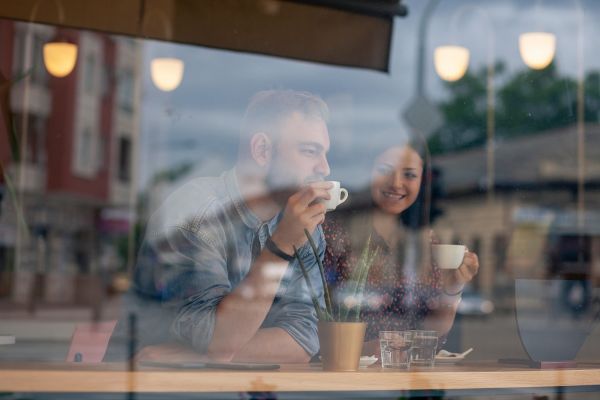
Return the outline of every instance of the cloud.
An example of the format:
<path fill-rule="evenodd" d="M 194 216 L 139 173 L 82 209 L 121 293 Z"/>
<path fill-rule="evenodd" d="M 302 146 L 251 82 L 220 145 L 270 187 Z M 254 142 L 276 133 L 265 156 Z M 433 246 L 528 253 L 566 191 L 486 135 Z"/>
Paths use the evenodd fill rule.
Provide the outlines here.
<path fill-rule="evenodd" d="M 487 49 L 486 32 L 493 26 L 495 59 L 506 61 L 509 71 L 525 68 L 518 53 L 518 34 L 533 29 L 550 29 L 558 36 L 556 61 L 560 71 L 574 75 L 577 67 L 576 47 L 574 42 L 579 24 L 573 9 L 575 2 L 544 1 L 539 12 L 534 12 L 535 1 L 441 1 L 430 20 L 424 64 L 420 67 L 417 58 L 419 24 L 426 2 L 421 0 L 408 0 L 409 17 L 395 19 L 389 74 L 352 68 L 331 66 L 267 56 L 183 45 L 147 41 L 143 57 L 146 66 L 153 57 L 164 55 L 178 56 L 185 61 L 185 74 L 181 86 L 172 93 L 161 92 L 153 87 L 146 67 L 143 79 L 142 130 L 142 183 L 159 170 L 183 162 L 209 165 L 212 172 L 219 164 L 227 165 L 233 160 L 240 121 L 249 98 L 260 89 L 287 88 L 311 91 L 320 95 L 330 103 L 332 116 L 330 127 L 332 146 L 330 157 L 333 171 L 350 177 L 359 176 L 357 160 L 364 158 L 364 150 L 375 143 L 382 132 L 407 129 L 399 116 L 414 96 L 418 69 L 424 68 L 427 94 L 434 103 L 447 93 L 433 68 L 432 55 L 435 46 L 449 42 L 463 44 L 471 49 L 471 68 L 479 68 L 486 63 Z M 600 68 L 600 60 L 595 49 L 595 38 L 600 36 L 600 29 L 595 22 L 600 12 L 599 2 L 582 1 L 585 11 L 585 65 L 588 70 Z M 491 26 L 476 12 L 465 12 L 455 33 L 449 25 L 453 15 L 462 9 L 474 5 L 483 8 L 493 21 Z M 220 156 L 225 162 L 218 162 Z"/>

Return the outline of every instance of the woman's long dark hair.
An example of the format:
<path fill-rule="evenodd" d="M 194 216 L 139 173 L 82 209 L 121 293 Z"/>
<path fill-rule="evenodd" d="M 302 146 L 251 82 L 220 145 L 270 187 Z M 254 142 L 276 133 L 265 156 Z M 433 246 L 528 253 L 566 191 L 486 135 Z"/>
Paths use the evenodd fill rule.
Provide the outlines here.
<path fill-rule="evenodd" d="M 433 178 L 430 153 L 426 142 L 422 135 L 405 133 L 396 129 L 372 142 L 374 147 L 366 150 L 365 166 L 369 171 L 369 176 L 377 157 L 387 150 L 394 147 L 410 147 L 418 154 L 423 162 L 422 177 L 418 195 L 414 203 L 398 216 L 399 221 L 408 229 L 415 230 L 429 226 L 432 220 L 431 206 Z M 371 177 L 367 186 L 362 189 L 350 193 L 349 200 L 336 210 L 335 216 L 343 219 L 352 215 L 357 215 L 377 207 L 372 198 L 371 189 Z"/>
<path fill-rule="evenodd" d="M 418 229 L 430 225 L 431 219 L 432 177 L 431 158 L 427 144 L 423 137 L 419 135 L 409 135 L 395 130 L 392 134 L 388 134 L 380 140 L 374 141 L 375 145 L 368 151 L 367 156 L 368 163 L 365 164 L 365 168 L 371 170 L 378 156 L 387 150 L 393 147 L 409 147 L 415 151 L 421 158 L 423 162 L 423 167 L 421 183 L 418 196 L 413 204 L 399 215 L 398 218 L 404 226 L 410 229 Z M 372 198 L 369 178 L 369 184 L 362 190 L 350 194 L 348 202 L 338 209 L 337 215 L 341 215 L 361 213 L 367 210 L 371 210 L 377 207 Z"/>
<path fill-rule="evenodd" d="M 430 225 L 431 221 L 431 211 L 432 187 L 433 177 L 429 149 L 426 142 L 422 136 L 417 134 L 412 134 L 405 145 L 411 148 L 419 154 L 423 162 L 423 167 L 421 183 L 418 196 L 413 204 L 400 214 L 399 218 L 404 225 L 410 229 L 419 229 Z"/>

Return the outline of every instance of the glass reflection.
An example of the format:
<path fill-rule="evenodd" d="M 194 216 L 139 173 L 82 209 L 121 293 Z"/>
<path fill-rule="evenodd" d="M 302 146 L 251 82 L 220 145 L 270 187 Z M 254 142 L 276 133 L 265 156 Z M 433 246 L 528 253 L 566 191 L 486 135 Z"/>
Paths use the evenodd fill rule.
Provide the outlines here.
<path fill-rule="evenodd" d="M 333 294 L 338 304 L 361 304 L 363 317 L 368 320 L 365 354 L 378 353 L 374 344 L 380 330 L 434 328 L 440 335 L 440 349 L 459 352 L 475 347 L 468 360 L 493 361 L 504 358 L 583 362 L 600 358 L 595 317 L 600 269 L 600 214 L 598 195 L 600 147 L 600 62 L 593 49 L 598 28 L 590 23 L 600 12 L 594 2 L 565 3 L 548 0 L 538 7 L 532 24 L 533 3 L 514 1 L 479 3 L 465 0 L 456 3 L 404 1 L 411 13 L 393 20 L 388 73 L 273 56 L 153 40 L 45 24 L 31 24 L 8 18 L 0 18 L 0 54 L 2 122 L 0 140 L 0 336 L 15 336 L 17 343 L 1 348 L 0 360 L 96 360 L 107 348 L 108 340 L 98 341 L 102 351 L 90 356 L 71 349 L 73 332 L 85 342 L 92 336 L 115 338 L 112 359 L 126 359 L 145 346 L 185 343 L 185 355 L 208 352 L 214 332 L 201 331 L 196 303 L 206 306 L 204 318 L 212 319 L 220 299 L 239 286 L 252 260 L 253 233 L 229 235 L 247 243 L 243 251 L 227 248 L 224 254 L 237 268 L 213 273 L 224 280 L 214 286 L 180 266 L 182 259 L 193 263 L 219 247 L 215 243 L 199 256 L 186 232 L 195 226 L 184 213 L 210 199 L 207 194 L 187 195 L 183 188 L 232 170 L 249 141 L 239 142 L 246 110 L 254 95 L 268 91 L 310 92 L 327 104 L 326 136 L 301 145 L 296 152 L 267 154 L 265 142 L 257 142 L 254 157 L 269 165 L 264 177 L 281 212 L 291 184 L 336 180 L 350 192 L 349 200 L 318 222 L 328 282 L 337 289 Z M 276 267 L 265 269 L 266 278 L 280 277 L 283 283 L 239 291 L 246 303 L 267 292 L 282 303 L 283 314 L 300 303 L 312 332 L 292 334 L 275 355 L 257 345 L 255 354 L 245 353 L 239 360 L 286 361 L 297 344 L 292 360 L 307 361 L 319 352 L 315 311 L 308 290 L 288 292 L 294 285 L 305 288 L 301 271 L 283 272 Z M 431 230 L 439 243 L 463 245 L 478 257 L 479 269 L 456 287 L 444 287 L 441 272 L 431 264 Z M 435 49 L 448 42 L 452 16 L 462 7 L 481 6 L 492 22 L 486 22 L 476 14 L 463 20 L 454 40 L 470 51 L 458 74 L 446 81 L 436 73 Z M 348 298 L 341 258 L 356 259 L 369 236 L 384 249 L 369 273 L 364 297 Z M 44 46 L 58 36 L 78 45 L 73 70 L 61 79 L 50 73 L 44 63 Z M 533 67 L 519 38 L 537 30 L 553 34 L 544 62 Z M 180 73 L 170 75 L 170 85 L 157 85 L 150 64 L 165 53 L 181 61 Z M 235 359 L 229 344 L 242 342 L 234 329 L 222 329 L 213 354 L 215 359 Z M 267 2 L 263 18 L 283 18 L 288 9 L 285 3 Z M 554 323 L 575 329 L 539 340 L 533 330 L 551 331 Z M 178 239 L 154 234 L 175 224 L 181 228 Z M 304 169 L 292 162 L 310 156 L 316 167 Z M 493 27 L 495 42 L 493 56 L 489 57 L 488 25 Z M 260 248 L 275 231 L 275 223 L 261 235 Z M 275 314 L 265 327 L 286 325 Z M 372 44 L 347 41 L 357 51 Z M 249 175 L 261 169 L 255 165 L 242 170 Z M 288 256 L 294 251 L 274 238 Z M 135 315 L 135 338 L 131 334 L 131 314 Z M 309 139 L 307 126 L 297 135 Z M 223 220 L 216 216 L 210 222 L 212 228 Z M 282 133 L 279 125 L 264 133 Z M 171 204 L 178 195 L 186 205 Z"/>

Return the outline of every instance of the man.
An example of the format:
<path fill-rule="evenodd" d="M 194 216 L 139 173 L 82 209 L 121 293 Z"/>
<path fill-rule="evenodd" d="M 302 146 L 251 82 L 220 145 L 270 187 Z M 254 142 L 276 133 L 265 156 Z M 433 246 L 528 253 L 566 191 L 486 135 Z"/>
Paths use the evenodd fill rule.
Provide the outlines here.
<path fill-rule="evenodd" d="M 187 183 L 170 196 L 150 220 L 135 272 L 133 293 L 140 299 L 160 304 L 161 320 L 149 324 L 140 320 L 138 333 L 150 335 L 150 340 L 142 339 L 142 345 L 161 343 L 167 336 L 157 333 L 168 328 L 168 337 L 177 341 L 177 345 L 152 347 L 143 354 L 158 358 L 182 355 L 181 343 L 189 345 L 197 352 L 219 361 L 307 362 L 319 349 L 314 308 L 297 261 L 292 258 L 296 246 L 307 267 L 313 284 L 321 282 L 316 261 L 308 245 L 304 230 L 311 231 L 322 258 L 325 244 L 320 224 L 324 221 L 325 207 L 319 200 L 329 198 L 330 183 L 322 181 L 330 172 L 326 156 L 330 146 L 327 127 L 328 108 L 322 99 L 308 93 L 289 91 L 264 91 L 255 95 L 248 106 L 241 129 L 239 153 L 235 168 L 216 178 L 200 178 Z M 323 288 L 317 284 L 318 297 L 322 298 Z M 149 311 L 144 304 L 137 309 Z"/>

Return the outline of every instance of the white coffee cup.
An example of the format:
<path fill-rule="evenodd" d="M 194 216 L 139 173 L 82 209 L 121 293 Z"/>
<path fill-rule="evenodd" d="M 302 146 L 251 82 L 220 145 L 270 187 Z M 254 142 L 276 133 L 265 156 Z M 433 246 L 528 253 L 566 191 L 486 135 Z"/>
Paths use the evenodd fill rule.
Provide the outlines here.
<path fill-rule="evenodd" d="M 330 199 L 325 201 L 326 207 L 327 207 L 327 211 L 331 211 L 335 209 L 339 205 L 346 201 L 348 197 L 348 192 L 345 188 L 341 188 L 341 185 L 339 181 L 329 181 L 333 186 L 329 189 Z"/>
<path fill-rule="evenodd" d="M 466 250 L 466 246 L 462 245 L 442 244 L 433 244 L 432 247 L 432 252 L 433 260 L 436 266 L 441 269 L 458 269 L 463 261 Z"/>

